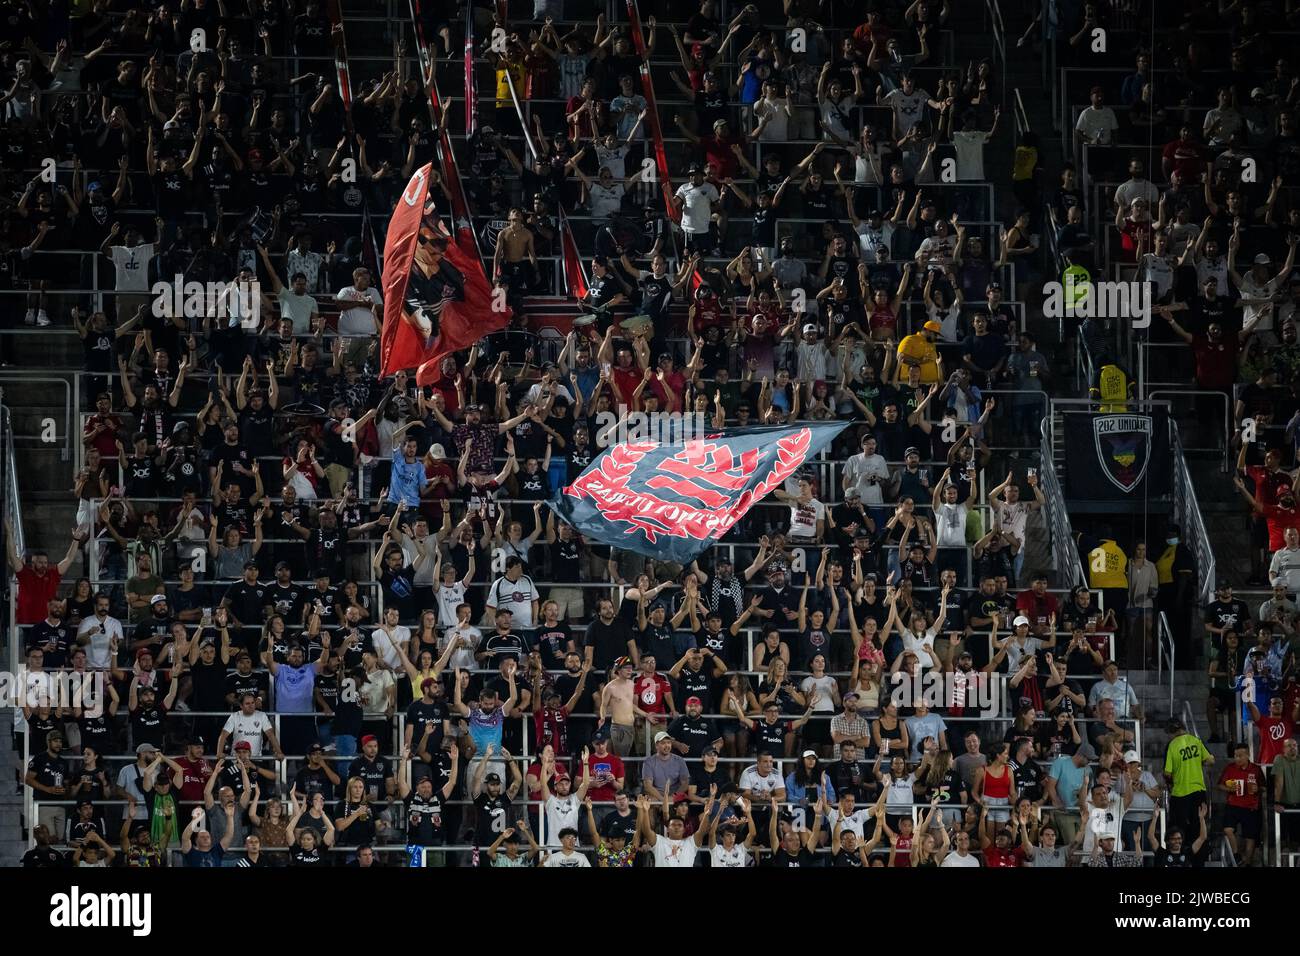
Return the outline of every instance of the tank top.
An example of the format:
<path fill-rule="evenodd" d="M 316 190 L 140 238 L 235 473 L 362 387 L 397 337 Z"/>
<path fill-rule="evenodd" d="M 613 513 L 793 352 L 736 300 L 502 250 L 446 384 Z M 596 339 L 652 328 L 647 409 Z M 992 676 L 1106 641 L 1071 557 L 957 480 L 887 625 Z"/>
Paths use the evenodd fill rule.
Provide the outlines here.
<path fill-rule="evenodd" d="M 984 796 L 993 798 L 1010 799 L 1010 784 L 1012 776 L 1009 766 L 1005 766 L 1001 776 L 994 776 L 991 772 L 992 767 L 986 768 L 984 788 Z"/>

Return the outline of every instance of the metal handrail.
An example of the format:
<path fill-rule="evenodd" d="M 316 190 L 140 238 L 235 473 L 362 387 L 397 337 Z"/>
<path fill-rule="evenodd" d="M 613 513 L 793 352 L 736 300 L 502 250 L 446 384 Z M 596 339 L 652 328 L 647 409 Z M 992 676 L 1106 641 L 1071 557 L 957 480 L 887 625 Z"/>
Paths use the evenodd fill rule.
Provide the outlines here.
<path fill-rule="evenodd" d="M 1174 639 L 1165 612 L 1159 611 L 1157 621 L 1157 675 L 1158 681 L 1163 682 L 1163 677 L 1166 659 L 1168 663 L 1169 681 L 1169 711 L 1172 716 L 1175 712 L 1175 671 L 1176 649 Z"/>
<path fill-rule="evenodd" d="M 1087 583 L 1081 559 L 1075 546 L 1070 519 L 1065 507 L 1063 494 L 1056 471 L 1052 436 L 1054 415 L 1049 404 L 1049 412 L 1041 424 L 1040 460 L 1039 477 L 1046 502 L 1044 506 L 1056 571 L 1063 587 L 1068 580 L 1069 588 Z"/>
<path fill-rule="evenodd" d="M 4 499 L 0 501 L 0 512 L 8 525 L 3 535 L 8 536 L 8 528 L 12 528 L 12 540 L 5 543 L 20 555 L 26 553 L 26 542 L 23 528 L 21 500 L 13 441 L 12 412 L 6 405 L 0 404 L 0 453 L 3 457 L 3 468 Z M 16 673 L 20 663 L 22 642 L 19 638 L 16 621 L 17 591 L 16 579 L 9 569 L 7 559 L 5 565 L 5 575 L 10 599 L 6 600 L 8 626 L 3 640 L 8 643 L 9 669 L 11 673 Z M 0 386 L 0 398 L 4 389 Z"/>
<path fill-rule="evenodd" d="M 12 370 L 0 370 L 0 381 L 20 381 L 28 383 L 57 384 L 64 390 L 64 432 L 60 459 L 65 462 L 73 460 L 73 443 L 72 428 L 76 417 L 74 413 L 73 387 L 66 378 L 59 378 L 47 376 L 34 376 Z M 7 429 L 10 440 L 12 437 L 12 427 Z"/>

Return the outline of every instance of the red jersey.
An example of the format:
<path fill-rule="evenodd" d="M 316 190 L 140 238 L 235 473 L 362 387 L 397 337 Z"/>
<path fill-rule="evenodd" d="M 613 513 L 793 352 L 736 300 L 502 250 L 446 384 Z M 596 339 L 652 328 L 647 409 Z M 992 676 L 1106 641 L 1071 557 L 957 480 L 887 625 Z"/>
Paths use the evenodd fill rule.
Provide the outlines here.
<path fill-rule="evenodd" d="M 1272 764 L 1283 751 L 1285 741 L 1294 735 L 1295 729 L 1293 721 L 1286 717 L 1273 717 L 1262 714 L 1255 722 L 1260 734 L 1260 746 L 1258 757 L 1260 765 Z"/>
<path fill-rule="evenodd" d="M 878 329 L 894 330 L 897 324 L 897 316 L 890 306 L 877 306 L 870 314 L 868 318 L 869 329 L 872 333 Z"/>
<path fill-rule="evenodd" d="M 1294 527 L 1300 530 L 1300 510 L 1293 508 L 1287 509 L 1273 504 L 1263 506 L 1263 515 L 1266 521 L 1269 535 L 1269 551 L 1277 551 L 1285 548 L 1285 529 Z"/>
<path fill-rule="evenodd" d="M 656 376 L 650 383 L 648 387 L 658 396 L 661 409 L 667 409 L 669 405 L 668 395 L 671 394 L 677 397 L 679 410 L 682 398 L 685 394 L 686 378 L 681 372 L 675 371 L 666 375 L 664 381 L 660 382 Z"/>
<path fill-rule="evenodd" d="M 1025 855 L 1023 849 L 1019 847 L 1001 849 L 996 846 L 988 846 L 983 852 L 986 866 L 990 868 L 1013 868 L 1021 866 Z"/>
<path fill-rule="evenodd" d="M 180 800 L 190 802 L 198 802 L 203 800 L 205 785 L 212 772 L 211 767 L 205 759 L 201 758 L 196 761 L 192 761 L 185 756 L 176 761 L 182 769 L 182 785 L 178 795 Z"/>
<path fill-rule="evenodd" d="M 1249 763 L 1244 769 L 1233 762 L 1224 769 L 1219 779 L 1220 784 L 1232 784 L 1235 789 L 1229 792 L 1227 803 L 1232 806 L 1249 810 L 1259 809 L 1259 795 L 1258 791 L 1260 768 L 1255 763 Z"/>
<path fill-rule="evenodd" d="M 706 158 L 706 163 L 715 167 L 718 179 L 723 180 L 736 174 L 739 164 L 736 156 L 731 149 L 734 145 L 742 144 L 742 140 L 735 137 L 718 137 L 714 135 L 708 135 L 700 138 L 700 145 L 704 150 Z"/>
<path fill-rule="evenodd" d="M 693 306 L 694 310 L 693 325 L 697 334 L 710 327 L 716 326 L 721 327 L 725 325 L 721 304 L 718 298 L 713 296 L 706 296 L 695 300 Z"/>
<path fill-rule="evenodd" d="M 1245 470 L 1255 487 L 1255 497 L 1261 505 L 1267 506 L 1276 504 L 1278 499 L 1282 494 L 1290 489 L 1292 482 L 1290 476 L 1280 469 L 1270 472 L 1264 466 L 1248 466 Z"/>
<path fill-rule="evenodd" d="M 614 405 L 622 404 L 627 405 L 629 410 L 632 411 L 632 394 L 645 376 L 640 366 L 634 363 L 626 368 L 615 365 L 613 371 L 614 384 L 618 390 L 614 397 Z"/>
<path fill-rule="evenodd" d="M 590 768 L 592 782 L 587 794 L 595 803 L 613 801 L 615 791 L 612 780 L 625 777 L 624 765 L 620 757 L 612 753 L 601 756 L 593 752 L 589 754 L 587 763 Z"/>
<path fill-rule="evenodd" d="M 1031 589 L 1022 592 L 1017 598 L 1016 609 L 1030 619 L 1031 625 L 1047 625 L 1051 616 L 1058 612 L 1058 603 L 1056 598 L 1048 592 L 1040 596 Z"/>
<path fill-rule="evenodd" d="M 667 680 L 657 673 L 653 675 L 638 675 L 634 681 L 634 695 L 640 709 L 648 713 L 659 715 L 667 713 L 666 695 L 671 692 L 671 686 Z"/>
<path fill-rule="evenodd" d="M 900 835 L 896 842 L 896 851 L 894 867 L 911 867 L 911 849 L 914 837 L 905 837 Z"/>
<path fill-rule="evenodd" d="M 16 622 L 20 625 L 34 625 L 45 619 L 48 613 L 48 604 L 55 596 L 61 580 L 61 574 L 55 564 L 48 565 L 45 575 L 40 575 L 29 565 L 25 565 L 16 575 L 18 583 L 18 596 L 16 612 Z"/>
<path fill-rule="evenodd" d="M 1206 335 L 1195 335 L 1191 346 L 1194 353 L 1197 383 L 1200 387 L 1228 391 L 1232 388 L 1236 378 L 1237 340 L 1235 335 L 1222 336 L 1217 342 L 1211 342 Z"/>
<path fill-rule="evenodd" d="M 99 424 L 105 424 L 111 426 L 106 430 L 99 432 L 91 442 L 91 446 L 98 450 L 103 460 L 116 460 L 118 456 L 116 442 L 121 435 L 121 420 L 114 414 L 104 415 L 95 414 L 88 418 L 83 429 L 83 435 L 88 436 Z"/>
<path fill-rule="evenodd" d="M 543 708 L 534 713 L 536 747 L 539 751 L 549 743 L 553 748 L 557 757 L 565 757 L 569 755 L 567 736 L 568 728 L 568 714 L 563 708 L 555 709 Z"/>

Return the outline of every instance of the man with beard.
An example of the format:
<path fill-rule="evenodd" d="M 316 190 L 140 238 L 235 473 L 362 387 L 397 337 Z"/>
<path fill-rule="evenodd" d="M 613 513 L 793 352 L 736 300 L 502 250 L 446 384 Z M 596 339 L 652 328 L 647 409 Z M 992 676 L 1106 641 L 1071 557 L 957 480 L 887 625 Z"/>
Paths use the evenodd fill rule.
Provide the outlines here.
<path fill-rule="evenodd" d="M 572 714 L 594 714 L 596 710 L 595 694 L 597 690 L 597 681 L 589 677 L 592 666 L 590 660 L 585 661 L 577 650 L 566 653 L 564 660 L 564 672 L 555 678 L 554 693 L 567 703 L 564 710 Z M 568 752 L 577 752 L 589 744 L 595 731 L 595 720 L 590 717 L 568 717 L 567 724 Z"/>

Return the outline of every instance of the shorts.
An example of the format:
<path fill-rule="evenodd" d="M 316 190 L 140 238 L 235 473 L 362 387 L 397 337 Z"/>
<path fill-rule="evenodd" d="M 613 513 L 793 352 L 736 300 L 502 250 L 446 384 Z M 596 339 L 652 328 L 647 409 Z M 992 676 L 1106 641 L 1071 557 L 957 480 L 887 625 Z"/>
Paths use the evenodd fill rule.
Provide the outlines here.
<path fill-rule="evenodd" d="M 996 823 L 1007 822 L 1010 818 L 1010 799 L 1003 797 L 992 797 L 984 796 L 983 802 L 988 811 L 988 819 Z"/>
<path fill-rule="evenodd" d="M 1223 829 L 1233 829 L 1238 836 L 1247 839 L 1258 839 L 1261 827 L 1260 811 L 1247 809 L 1229 804 L 1225 808 L 1223 823 Z"/>

